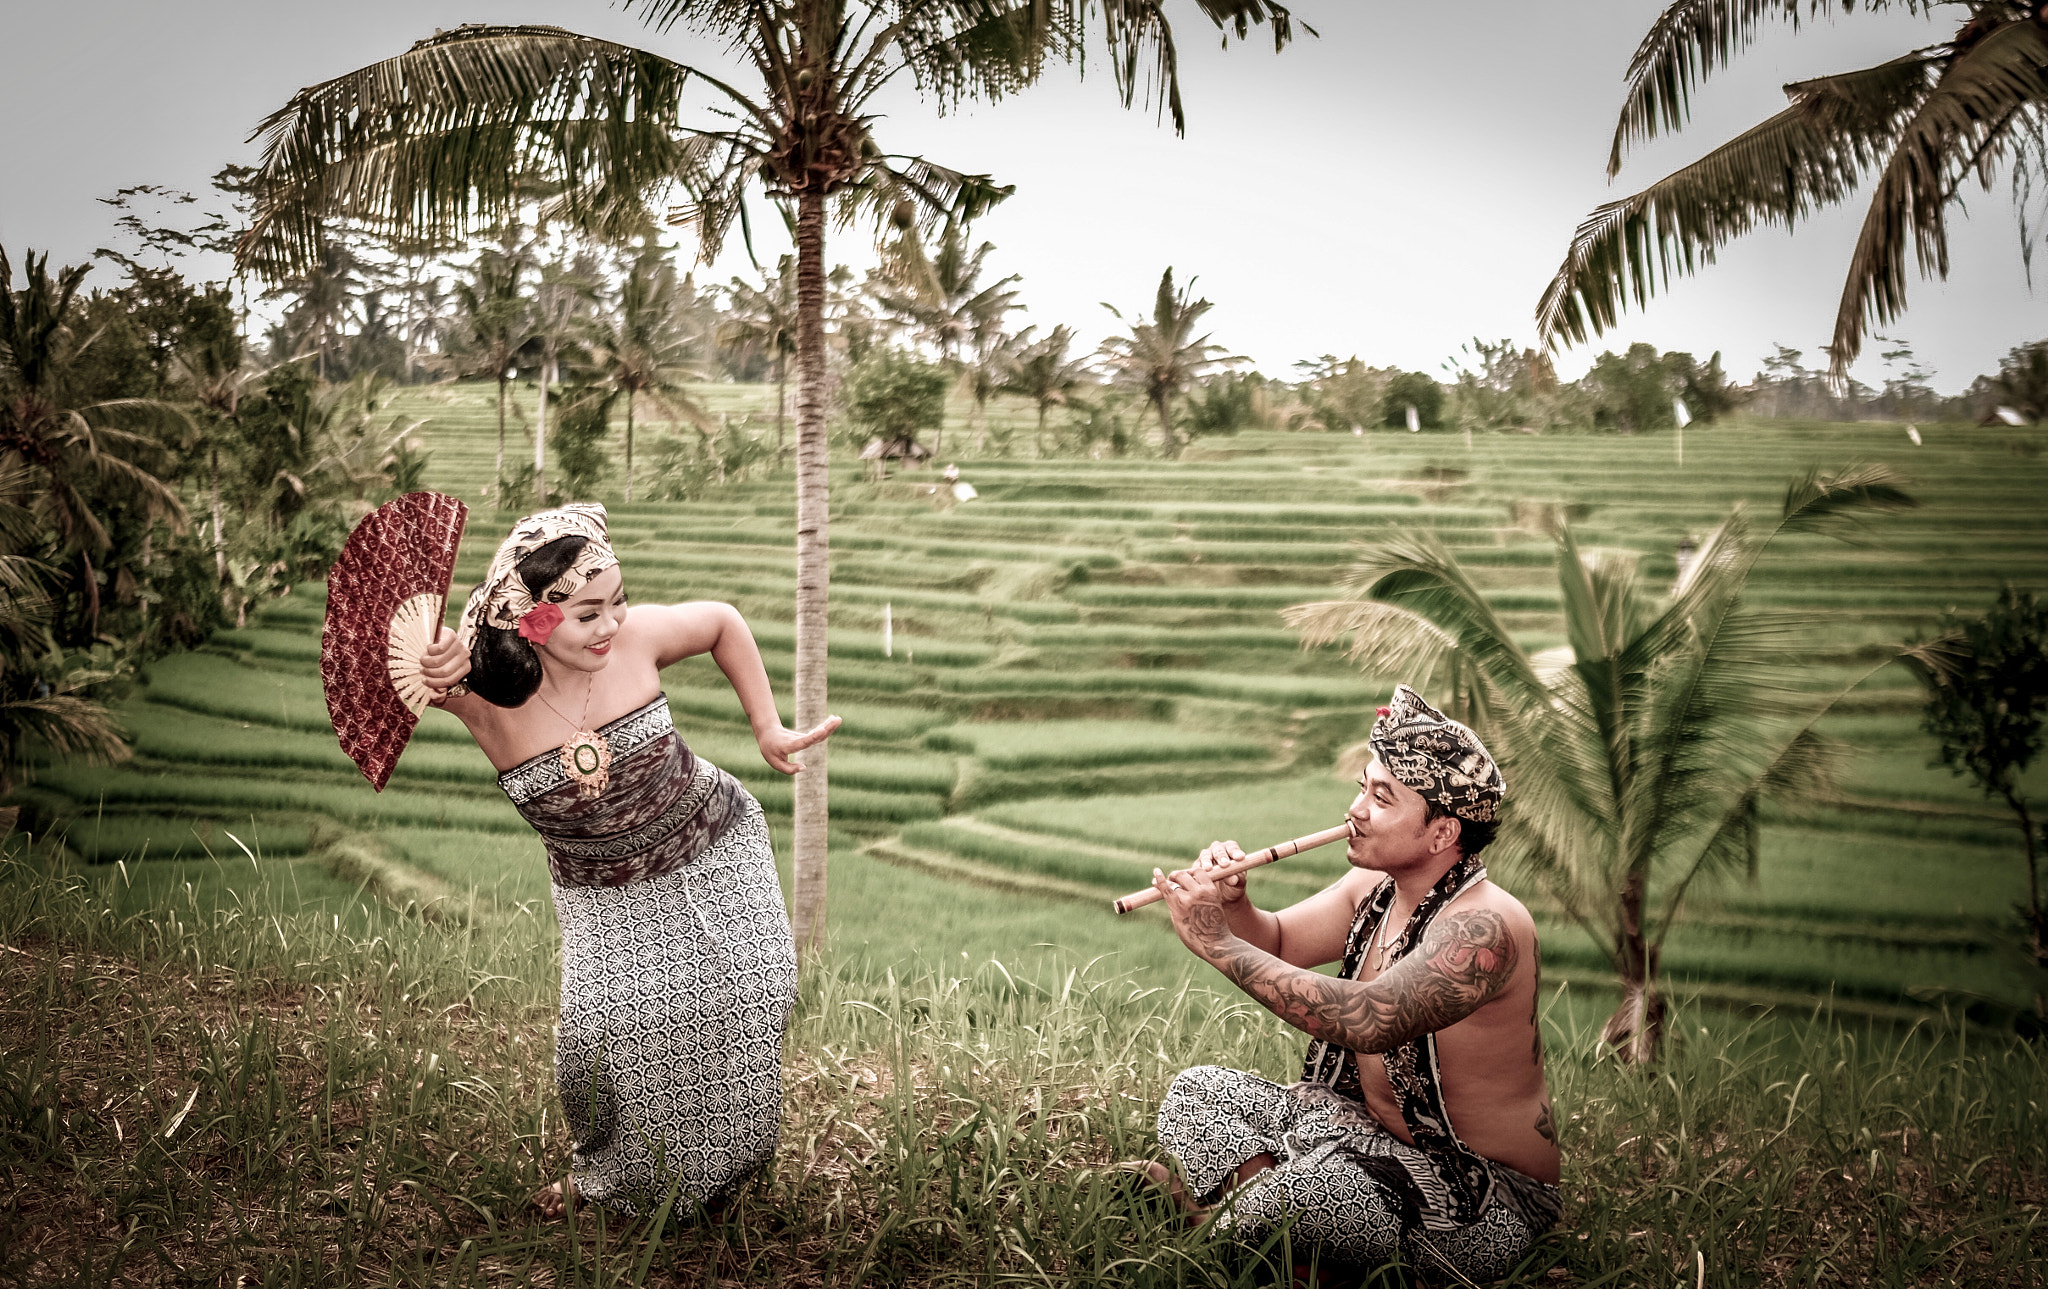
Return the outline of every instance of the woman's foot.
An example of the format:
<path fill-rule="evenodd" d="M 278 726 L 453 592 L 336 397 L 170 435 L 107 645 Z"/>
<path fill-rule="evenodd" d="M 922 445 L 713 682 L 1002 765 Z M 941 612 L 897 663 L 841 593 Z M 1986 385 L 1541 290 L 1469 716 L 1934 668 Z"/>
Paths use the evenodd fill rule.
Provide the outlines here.
<path fill-rule="evenodd" d="M 532 1203 L 548 1221 L 559 1220 L 576 1204 L 576 1193 L 572 1182 L 566 1179 L 546 1186 L 533 1197 Z"/>

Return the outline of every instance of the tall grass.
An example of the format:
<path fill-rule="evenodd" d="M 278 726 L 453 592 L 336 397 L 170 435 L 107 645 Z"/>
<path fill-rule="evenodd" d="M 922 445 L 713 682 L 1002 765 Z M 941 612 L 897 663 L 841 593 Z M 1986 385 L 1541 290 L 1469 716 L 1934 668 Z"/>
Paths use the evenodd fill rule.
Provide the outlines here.
<path fill-rule="evenodd" d="M 790 1284 L 1226 1286 L 1268 1284 L 1300 1255 L 1289 1247 L 1233 1252 L 1182 1226 L 1117 1162 L 1156 1156 L 1152 1119 L 1165 1084 L 1184 1066 L 1215 1060 L 1286 1079 L 1299 1058 L 1297 1037 L 1239 999 L 1052 954 L 1032 969 L 983 958 L 881 971 L 830 958 L 807 971 L 785 1061 L 786 1119 L 777 1161 L 720 1224 L 670 1209 L 625 1222 L 587 1211 L 570 1224 L 541 1224 L 525 1201 L 564 1168 L 566 1142 L 548 1071 L 556 947 L 545 910 L 440 927 L 362 903 L 345 915 L 295 913 L 281 890 L 212 908 L 196 898 L 123 914 L 109 888 L 117 872 L 71 873 L 18 852 L 0 860 L 0 1152 L 0 1277 L 19 1284 Z M 1511 1284 L 1674 1284 L 1730 1286 L 1815 1284 L 2038 1285 L 2048 1171 L 2043 1049 L 1938 1026 L 1862 1029 L 1816 1014 L 1742 1021 L 1681 1006 L 1670 1059 L 1647 1073 L 1598 1059 L 1591 1044 L 1605 1002 L 1556 990 L 1543 1003 L 1566 1165 L 1566 1216 Z M 246 861 L 274 879 L 276 861 Z"/>

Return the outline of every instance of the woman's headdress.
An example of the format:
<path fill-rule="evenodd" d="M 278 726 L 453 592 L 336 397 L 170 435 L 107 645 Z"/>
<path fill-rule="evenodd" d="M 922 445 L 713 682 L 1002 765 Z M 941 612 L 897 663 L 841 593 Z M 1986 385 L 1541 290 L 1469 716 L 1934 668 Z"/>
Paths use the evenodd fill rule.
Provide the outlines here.
<path fill-rule="evenodd" d="M 465 644 L 473 644 L 479 627 L 486 626 L 517 631 L 538 606 L 553 609 L 556 601 L 567 600 L 591 578 L 619 562 L 607 537 L 607 516 L 603 506 L 596 503 L 573 503 L 521 518 L 498 549 L 482 582 L 471 592 L 462 615 L 459 633 Z M 569 535 L 588 539 L 570 568 L 535 597 L 517 571 L 519 563 L 540 548 Z M 531 624 L 547 630 L 521 631 L 521 636 L 543 643 L 561 614 L 556 608 L 545 625 L 534 619 Z"/>

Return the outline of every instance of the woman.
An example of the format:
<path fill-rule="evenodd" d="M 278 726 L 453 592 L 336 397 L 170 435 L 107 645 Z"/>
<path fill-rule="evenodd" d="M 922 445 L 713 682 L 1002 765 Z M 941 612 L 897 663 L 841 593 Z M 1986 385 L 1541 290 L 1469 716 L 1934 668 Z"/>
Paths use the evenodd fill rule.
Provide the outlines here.
<path fill-rule="evenodd" d="M 423 664 L 440 706 L 460 718 L 500 773 L 499 784 L 545 843 L 562 937 L 562 999 L 554 1067 L 574 1146 L 568 1192 L 551 1185 L 534 1200 L 550 1218 L 582 1199 L 629 1212 L 676 1184 L 682 1202 L 718 1203 L 773 1155 L 779 1130 L 781 1041 L 795 993 L 795 953 L 761 807 L 735 779 L 694 755 L 675 732 L 660 684 L 660 668 L 707 651 L 732 683 L 767 763 L 787 775 L 801 770 L 792 755 L 829 737 L 837 716 L 801 735 L 782 726 L 756 645 L 739 613 L 721 602 L 627 608 L 621 569 L 607 540 L 604 508 L 580 503 L 529 516 L 517 524 L 465 606 L 459 634 L 444 629 Z"/>

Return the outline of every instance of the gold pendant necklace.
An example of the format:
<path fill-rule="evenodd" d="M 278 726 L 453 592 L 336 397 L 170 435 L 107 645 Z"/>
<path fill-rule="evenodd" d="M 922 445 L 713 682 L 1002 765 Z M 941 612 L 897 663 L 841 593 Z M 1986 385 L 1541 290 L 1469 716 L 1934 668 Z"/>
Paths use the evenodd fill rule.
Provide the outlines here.
<path fill-rule="evenodd" d="M 583 719 L 572 722 L 537 689 L 535 693 L 551 711 L 571 727 L 572 733 L 559 749 L 558 756 L 563 770 L 577 786 L 579 796 L 587 800 L 601 795 L 608 785 L 613 753 L 608 741 L 601 733 L 584 728 L 595 682 L 592 676 L 581 715 Z"/>

